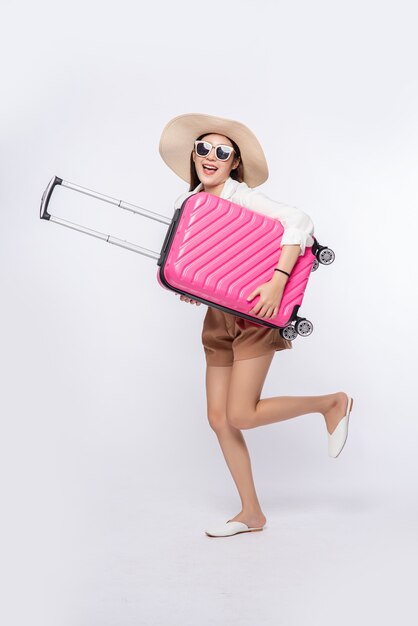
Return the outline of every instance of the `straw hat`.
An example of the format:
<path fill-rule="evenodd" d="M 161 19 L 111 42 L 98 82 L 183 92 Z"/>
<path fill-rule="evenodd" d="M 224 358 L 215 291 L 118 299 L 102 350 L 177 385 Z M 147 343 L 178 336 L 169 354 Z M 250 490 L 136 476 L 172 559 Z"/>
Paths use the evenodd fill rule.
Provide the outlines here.
<path fill-rule="evenodd" d="M 244 182 L 250 187 L 255 187 L 266 181 L 269 174 L 265 155 L 259 142 L 251 130 L 240 122 L 221 117 L 203 114 L 192 113 L 178 116 L 169 121 L 163 130 L 160 140 L 159 151 L 164 161 L 177 175 L 190 184 L 190 154 L 194 147 L 194 141 L 202 134 L 215 133 L 225 135 L 234 141 L 239 147 L 244 168 Z"/>

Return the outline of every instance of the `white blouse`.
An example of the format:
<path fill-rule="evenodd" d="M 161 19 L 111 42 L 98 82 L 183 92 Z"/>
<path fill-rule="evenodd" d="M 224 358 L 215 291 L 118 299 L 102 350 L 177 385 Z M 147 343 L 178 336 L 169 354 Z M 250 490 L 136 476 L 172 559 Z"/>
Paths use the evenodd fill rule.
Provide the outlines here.
<path fill-rule="evenodd" d="M 256 189 L 251 188 L 244 182 L 239 182 L 228 176 L 220 196 L 248 209 L 264 214 L 279 220 L 282 224 L 284 228 L 281 245 L 292 244 L 299 244 L 301 248 L 300 256 L 304 254 L 306 246 L 311 247 L 314 242 L 312 235 L 314 231 L 314 224 L 308 215 L 298 208 L 274 201 L 261 192 Z M 175 209 L 179 208 L 187 197 L 202 190 L 203 184 L 201 182 L 193 191 L 185 192 L 178 197 L 175 202 Z"/>

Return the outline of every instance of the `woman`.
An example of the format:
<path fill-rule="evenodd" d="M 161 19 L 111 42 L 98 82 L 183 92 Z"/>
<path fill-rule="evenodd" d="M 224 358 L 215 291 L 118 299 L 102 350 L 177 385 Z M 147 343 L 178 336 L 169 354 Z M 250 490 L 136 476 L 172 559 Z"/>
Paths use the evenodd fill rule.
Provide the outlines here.
<path fill-rule="evenodd" d="M 228 536 L 243 532 L 262 530 L 266 523 L 255 489 L 248 450 L 241 430 L 273 423 L 311 413 L 323 414 L 328 434 L 328 451 L 330 456 L 337 457 L 344 446 L 348 431 L 348 422 L 353 401 L 346 393 L 340 392 L 319 396 L 298 397 L 286 396 L 259 399 L 267 373 L 275 352 L 293 347 L 291 342 L 282 338 L 278 329 L 261 326 L 209 306 L 203 322 L 202 339 L 207 366 L 206 374 L 207 412 L 209 423 L 216 435 L 241 499 L 242 510 L 230 520 L 204 532 L 210 536 Z M 177 198 L 175 208 L 179 207 L 188 195 L 204 191 L 281 220 L 284 228 L 279 261 L 268 282 L 258 286 L 247 298 L 250 302 L 259 294 L 259 301 L 248 312 L 266 319 L 276 316 L 287 280 L 299 255 L 304 254 L 305 248 L 313 244 L 313 224 L 309 217 L 299 209 L 276 202 L 254 189 L 268 178 L 268 168 L 262 148 L 252 131 L 240 122 L 219 117 L 200 114 L 187 114 L 176 117 L 167 124 L 162 133 L 159 147 L 162 158 L 173 171 L 190 184 L 189 191 Z M 191 304 L 201 304 L 181 294 L 180 299 Z"/>

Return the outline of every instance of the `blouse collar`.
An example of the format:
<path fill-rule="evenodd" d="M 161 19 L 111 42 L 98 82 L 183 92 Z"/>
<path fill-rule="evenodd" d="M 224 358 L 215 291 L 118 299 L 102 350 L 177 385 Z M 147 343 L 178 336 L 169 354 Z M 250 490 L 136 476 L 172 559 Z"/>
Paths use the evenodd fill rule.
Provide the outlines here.
<path fill-rule="evenodd" d="M 225 182 L 221 193 L 220 197 L 225 199 L 229 199 L 233 194 L 240 183 L 237 180 L 233 179 L 229 176 Z M 197 186 L 192 193 L 196 193 L 202 190 L 203 184 L 201 181 Z"/>

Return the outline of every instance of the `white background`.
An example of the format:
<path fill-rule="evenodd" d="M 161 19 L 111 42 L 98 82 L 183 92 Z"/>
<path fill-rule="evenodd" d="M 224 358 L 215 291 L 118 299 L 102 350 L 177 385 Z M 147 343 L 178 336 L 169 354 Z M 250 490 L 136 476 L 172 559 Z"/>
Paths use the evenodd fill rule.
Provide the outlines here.
<path fill-rule="evenodd" d="M 418 121 L 416 10 L 414 2 L 250 1 L 171 2 L 3 2 L 1 10 L 0 186 L 1 384 L 1 563 L 4 623 L 15 625 L 93 626 L 241 624 L 290 625 L 413 622 L 416 616 L 413 579 L 418 551 L 417 532 L 416 276 Z M 267 521 L 266 531 L 210 540 L 203 532 L 211 520 L 226 521 L 240 511 L 239 499 L 216 438 L 207 421 L 204 387 L 205 359 L 199 336 L 206 307 L 186 304 L 156 282 L 156 261 L 38 218 L 42 193 L 53 176 L 172 217 L 174 199 L 189 187 L 164 164 L 157 150 L 161 131 L 171 117 L 193 111 L 237 119 L 251 127 L 265 150 L 271 177 L 259 189 L 276 200 L 299 206 L 314 219 L 316 237 L 336 251 L 336 262 L 312 275 L 301 310 L 316 327 L 309 338 L 296 338 L 293 350 L 276 353 L 262 395 L 314 395 L 344 390 L 355 398 L 348 444 L 337 461 L 327 456 L 324 420 L 318 413 L 244 432 L 251 455 L 256 486 Z M 53 214 L 159 251 L 167 227 L 59 186 L 48 209 Z"/>

